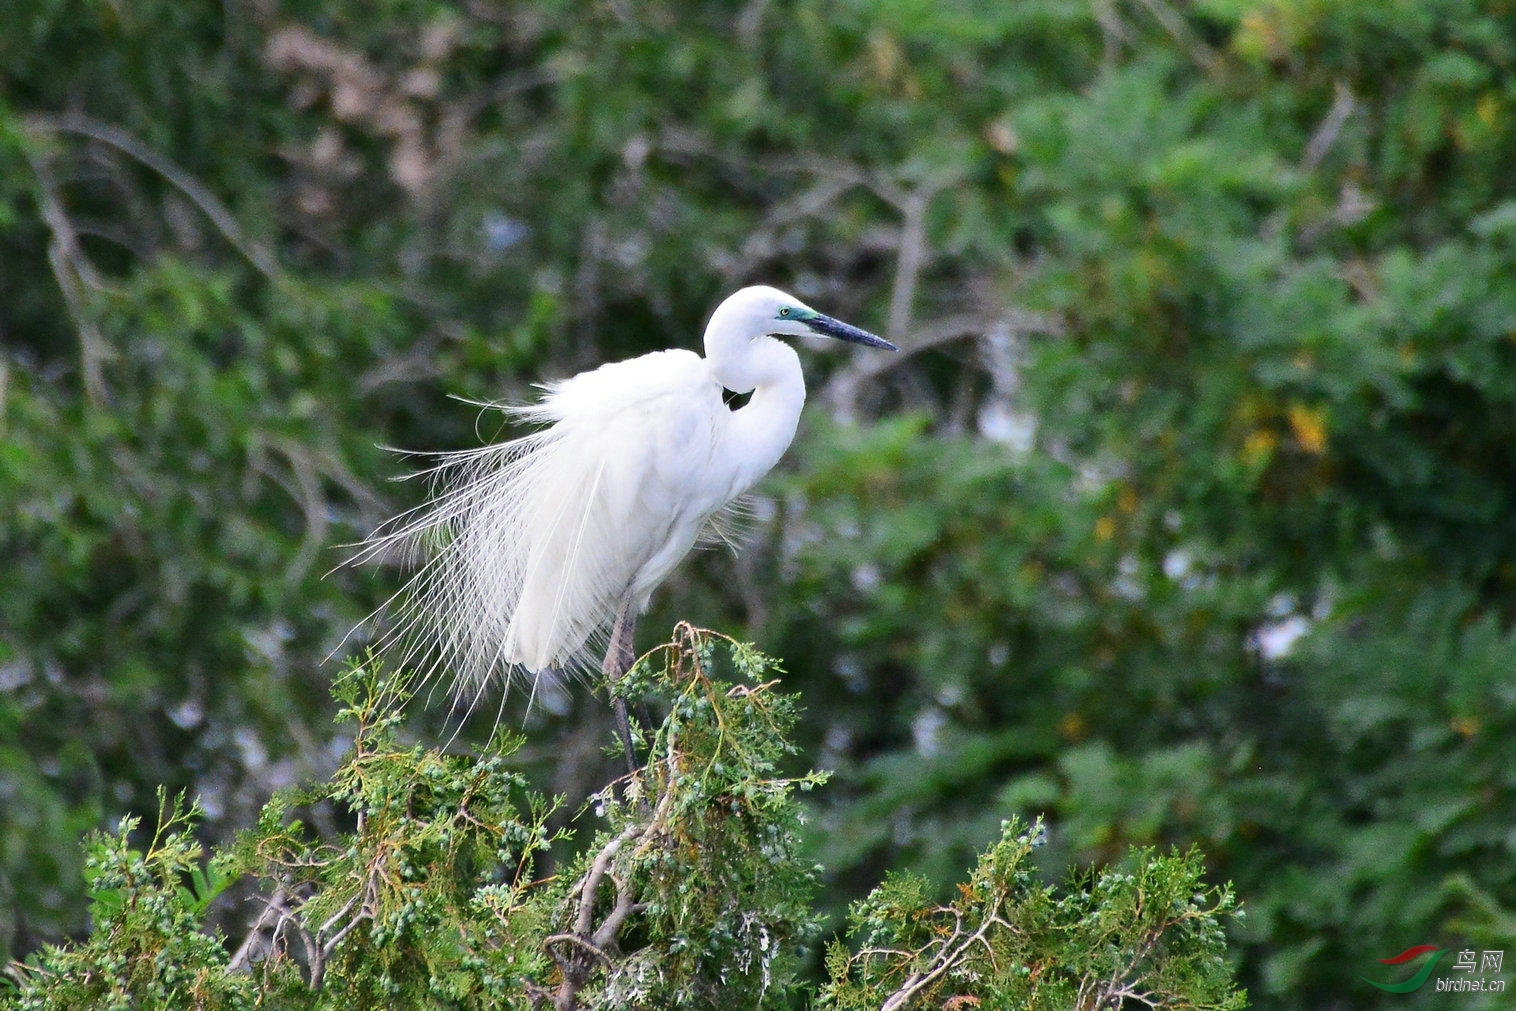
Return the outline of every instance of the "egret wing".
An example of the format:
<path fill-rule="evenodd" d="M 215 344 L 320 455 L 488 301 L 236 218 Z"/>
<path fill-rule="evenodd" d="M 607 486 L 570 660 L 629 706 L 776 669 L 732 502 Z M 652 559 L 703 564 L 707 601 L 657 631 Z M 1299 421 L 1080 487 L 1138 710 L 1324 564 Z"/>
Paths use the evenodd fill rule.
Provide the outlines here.
<path fill-rule="evenodd" d="M 703 476 L 716 440 L 709 404 L 720 406 L 719 391 L 701 358 L 687 351 L 667 351 L 609 365 L 549 386 L 539 404 L 506 410 L 525 420 L 549 424 L 545 429 L 500 445 L 438 456 L 427 472 L 435 488 L 431 501 L 378 530 L 364 550 L 400 543 L 424 561 L 392 608 L 394 641 L 405 641 L 404 663 L 427 655 L 428 672 L 451 668 L 462 694 L 521 668 L 534 673 L 552 666 L 573 669 L 592 667 L 609 621 L 629 595 L 640 608 L 653 587 L 691 547 L 700 528 L 719 505 Z"/>

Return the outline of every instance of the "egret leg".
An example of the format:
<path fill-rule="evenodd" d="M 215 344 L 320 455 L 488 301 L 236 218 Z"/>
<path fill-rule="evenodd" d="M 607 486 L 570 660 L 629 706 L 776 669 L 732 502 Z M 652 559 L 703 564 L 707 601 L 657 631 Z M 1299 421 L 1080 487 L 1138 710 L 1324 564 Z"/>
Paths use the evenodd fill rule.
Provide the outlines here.
<path fill-rule="evenodd" d="M 608 684 L 613 687 L 626 673 L 635 661 L 634 636 L 636 618 L 630 600 L 622 605 L 613 624 L 607 651 L 602 668 Z M 618 735 L 621 739 L 629 773 L 635 773 L 637 769 L 636 755 L 630 728 L 630 722 L 625 699 L 615 694 L 613 702 Z"/>

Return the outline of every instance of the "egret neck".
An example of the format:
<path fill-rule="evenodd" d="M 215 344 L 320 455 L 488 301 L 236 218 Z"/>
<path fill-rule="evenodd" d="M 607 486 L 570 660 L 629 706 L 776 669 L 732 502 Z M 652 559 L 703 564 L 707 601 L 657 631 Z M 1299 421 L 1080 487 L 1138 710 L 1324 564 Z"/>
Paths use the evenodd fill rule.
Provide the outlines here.
<path fill-rule="evenodd" d="M 718 330 L 719 317 L 713 318 L 706 335 L 707 360 L 717 383 L 739 395 L 752 393 L 748 404 L 728 414 L 727 425 L 726 454 L 733 468 L 733 494 L 743 494 L 775 465 L 793 439 L 806 395 L 799 355 L 788 344 L 767 335 L 745 335 L 732 340 Z"/>

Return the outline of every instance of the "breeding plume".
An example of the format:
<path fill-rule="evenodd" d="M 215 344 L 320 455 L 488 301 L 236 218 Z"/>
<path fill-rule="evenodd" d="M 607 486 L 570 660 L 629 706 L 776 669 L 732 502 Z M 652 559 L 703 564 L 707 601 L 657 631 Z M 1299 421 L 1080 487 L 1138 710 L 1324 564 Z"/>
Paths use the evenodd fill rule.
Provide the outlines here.
<path fill-rule="evenodd" d="M 385 644 L 401 643 L 406 666 L 426 658 L 425 675 L 451 670 L 456 695 L 473 698 L 492 681 L 535 675 L 550 669 L 588 670 L 604 646 L 603 670 L 614 681 L 632 662 L 632 628 L 653 592 L 721 515 L 775 465 L 792 440 L 806 394 L 799 357 L 776 336 L 821 335 L 892 351 L 892 343 L 817 312 L 781 290 L 760 286 L 741 289 L 718 306 L 704 331 L 704 358 L 687 349 L 654 352 L 544 385 L 539 403 L 501 409 L 537 429 L 503 445 L 439 454 L 428 470 L 435 492 L 430 502 L 385 524 L 365 543 L 363 556 L 398 543 L 420 554 L 420 567 L 391 608 L 392 627 Z M 728 407 L 731 394 L 750 394 L 745 406 Z"/>

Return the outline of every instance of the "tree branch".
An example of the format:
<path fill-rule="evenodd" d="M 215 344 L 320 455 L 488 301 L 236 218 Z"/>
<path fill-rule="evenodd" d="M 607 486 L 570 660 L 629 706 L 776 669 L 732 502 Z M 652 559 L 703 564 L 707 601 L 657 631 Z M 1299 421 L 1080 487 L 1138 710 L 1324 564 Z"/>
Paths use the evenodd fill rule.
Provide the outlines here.
<path fill-rule="evenodd" d="M 1343 127 L 1357 107 L 1357 101 L 1350 88 L 1344 81 L 1338 79 L 1335 83 L 1334 101 L 1327 114 L 1312 135 L 1301 158 L 1300 169 L 1304 172 L 1315 171 L 1334 145 Z"/>
<path fill-rule="evenodd" d="M 245 237 L 235 218 L 214 194 L 191 175 L 123 129 L 78 113 L 61 115 L 37 114 L 25 117 L 27 128 L 41 132 L 76 134 L 107 145 L 136 160 L 158 174 L 179 190 L 199 208 L 228 242 L 266 277 L 271 278 L 277 273 L 277 264 L 265 249 Z"/>
<path fill-rule="evenodd" d="M 1199 39 L 1179 12 L 1163 0 L 1139 0 L 1177 43 L 1186 49 L 1192 61 L 1208 74 L 1217 74 L 1222 66 L 1222 60 L 1216 51 Z"/>
<path fill-rule="evenodd" d="M 48 251 L 49 263 L 77 332 L 80 346 L 80 369 L 86 395 L 93 405 L 103 403 L 108 397 L 103 377 L 102 363 L 109 355 L 109 346 L 89 311 L 87 289 L 98 289 L 104 286 L 98 273 L 78 242 L 78 235 L 63 206 L 56 181 L 47 162 L 27 145 L 23 145 L 23 151 L 37 184 L 37 200 L 43 219 L 51 234 Z"/>

